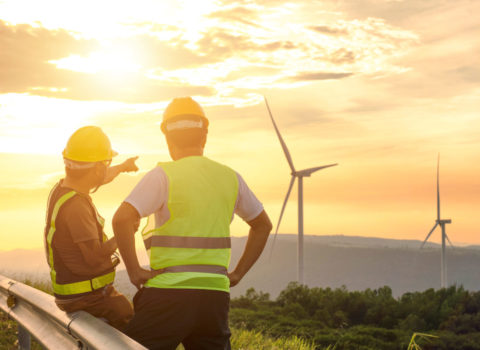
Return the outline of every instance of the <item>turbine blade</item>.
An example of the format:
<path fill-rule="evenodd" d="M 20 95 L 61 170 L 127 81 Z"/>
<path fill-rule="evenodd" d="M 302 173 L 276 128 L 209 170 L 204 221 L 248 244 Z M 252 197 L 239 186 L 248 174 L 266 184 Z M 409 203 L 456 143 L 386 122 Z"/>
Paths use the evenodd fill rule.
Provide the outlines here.
<path fill-rule="evenodd" d="M 449 244 L 454 248 L 454 246 L 450 240 L 447 234 L 445 232 L 445 236 Z"/>
<path fill-rule="evenodd" d="M 306 169 L 298 171 L 297 172 L 298 175 L 305 176 L 309 176 L 313 173 L 322 169 L 335 166 L 339 164 L 337 163 L 333 164 L 331 164 L 323 166 L 311 168 Z"/>
<path fill-rule="evenodd" d="M 438 154 L 437 163 L 437 220 L 440 220 L 440 196 L 439 179 L 439 167 L 440 153 Z"/>
<path fill-rule="evenodd" d="M 267 101 L 266 97 L 264 95 L 264 99 L 272 122 L 280 142 L 283 150 L 288 162 L 292 172 L 294 174 L 295 170 L 291 156 L 289 151 L 283 139 L 275 122 L 272 114 Z"/>
<path fill-rule="evenodd" d="M 277 235 L 281 221 L 288 199 L 292 189 L 293 185 L 295 181 L 295 176 L 292 175 L 288 190 L 284 201 L 282 207 L 279 218 L 276 228 L 271 250 L 269 260 L 270 260 L 273 253 L 273 251 L 276 240 Z"/>
<path fill-rule="evenodd" d="M 422 244 L 420 248 L 421 249 L 423 248 L 428 239 L 431 235 L 438 225 L 438 221 L 433 227 L 428 234 L 426 238 Z"/>

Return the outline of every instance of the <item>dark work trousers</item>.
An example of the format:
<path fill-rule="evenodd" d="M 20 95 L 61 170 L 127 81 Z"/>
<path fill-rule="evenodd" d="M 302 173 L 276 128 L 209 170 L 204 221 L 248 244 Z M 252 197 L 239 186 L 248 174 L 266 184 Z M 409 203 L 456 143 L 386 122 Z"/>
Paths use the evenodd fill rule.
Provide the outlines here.
<path fill-rule="evenodd" d="M 134 309 L 135 313 L 133 318 L 126 328 L 125 333 L 149 349 L 154 350 L 174 350 L 181 342 L 187 350 L 230 350 L 230 331 L 228 325 L 228 314 L 230 297 L 228 293 L 214 290 L 142 288 L 134 297 Z"/>

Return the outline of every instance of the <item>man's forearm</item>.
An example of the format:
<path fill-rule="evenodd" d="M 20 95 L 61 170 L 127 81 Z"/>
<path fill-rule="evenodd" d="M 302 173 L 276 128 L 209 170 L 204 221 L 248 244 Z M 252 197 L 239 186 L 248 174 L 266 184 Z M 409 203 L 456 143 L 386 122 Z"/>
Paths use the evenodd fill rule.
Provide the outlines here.
<path fill-rule="evenodd" d="M 156 276 L 161 271 L 154 271 L 143 269 L 140 265 L 136 253 L 134 236 L 139 224 L 140 217 L 136 209 L 129 204 L 124 202 L 117 211 L 113 219 L 113 227 L 119 250 L 126 266 L 130 281 L 139 289 L 150 279 Z"/>
<path fill-rule="evenodd" d="M 239 283 L 240 281 L 255 263 L 263 251 L 272 227 L 271 221 L 265 211 L 262 211 L 256 218 L 248 222 L 251 228 L 250 229 L 246 245 L 243 253 L 235 269 L 228 275 L 230 282 L 230 286 L 232 287 Z"/>
<path fill-rule="evenodd" d="M 113 224 L 114 234 L 116 239 L 117 245 L 126 267 L 128 272 L 134 271 L 140 267 L 136 253 L 135 246 L 135 241 L 134 237 L 135 231 L 134 224 L 126 222 L 115 222 L 115 220 Z"/>
<path fill-rule="evenodd" d="M 112 166 L 107 169 L 107 172 L 105 176 L 104 183 L 105 184 L 106 184 L 112 181 L 123 171 L 124 165 L 123 163 L 122 163 L 115 166 Z"/>
<path fill-rule="evenodd" d="M 250 229 L 246 245 L 243 253 L 238 263 L 233 272 L 241 278 L 247 273 L 257 260 L 263 251 L 267 241 L 270 231 L 267 227 L 263 227 L 258 229 L 252 228 Z"/>
<path fill-rule="evenodd" d="M 136 156 L 128 159 L 122 163 L 115 166 L 108 167 L 107 170 L 103 183 L 104 184 L 106 184 L 112 181 L 121 173 L 124 172 L 138 171 L 138 167 L 136 166 L 135 162 L 138 158 L 138 156 Z"/>

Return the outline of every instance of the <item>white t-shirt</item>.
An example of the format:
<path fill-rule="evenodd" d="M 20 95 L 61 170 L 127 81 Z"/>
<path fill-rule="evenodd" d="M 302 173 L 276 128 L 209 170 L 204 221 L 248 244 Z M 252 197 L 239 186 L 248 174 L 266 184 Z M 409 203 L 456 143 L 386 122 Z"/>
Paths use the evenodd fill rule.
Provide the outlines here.
<path fill-rule="evenodd" d="M 133 206 L 138 212 L 141 217 L 146 217 L 155 213 L 155 226 L 160 227 L 169 219 L 170 215 L 168 208 L 168 178 L 161 167 L 156 167 L 145 175 L 128 196 L 125 201 Z M 239 174 L 236 172 L 238 180 L 238 194 L 235 206 L 234 213 L 241 217 L 244 221 L 249 221 L 257 217 L 263 210 L 263 205 L 256 197 Z"/>

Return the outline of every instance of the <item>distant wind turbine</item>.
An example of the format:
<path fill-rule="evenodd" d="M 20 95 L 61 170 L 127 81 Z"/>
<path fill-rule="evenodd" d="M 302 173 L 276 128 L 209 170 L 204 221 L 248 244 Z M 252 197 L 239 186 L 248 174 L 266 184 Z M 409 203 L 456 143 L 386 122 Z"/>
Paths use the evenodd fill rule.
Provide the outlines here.
<path fill-rule="evenodd" d="M 441 263 L 441 288 L 447 288 L 447 279 L 446 256 L 446 239 L 453 248 L 453 245 L 450 240 L 446 233 L 445 225 L 451 223 L 451 219 L 440 219 L 440 198 L 439 175 L 439 165 L 440 155 L 438 155 L 437 162 L 437 218 L 433 227 L 428 234 L 421 246 L 421 250 L 427 241 L 438 225 L 440 225 L 442 233 L 442 240 Z"/>
<path fill-rule="evenodd" d="M 274 246 L 278 231 L 285 208 L 291 191 L 296 178 L 298 179 L 298 270 L 297 279 L 300 284 L 304 283 L 304 236 L 303 223 L 303 178 L 308 177 L 315 172 L 319 170 L 338 165 L 337 163 L 296 171 L 290 153 L 283 139 L 275 122 L 266 98 L 264 97 L 267 109 L 285 155 L 291 170 L 291 180 L 289 186 L 281 211 L 277 225 L 272 246 L 272 252 Z"/>

